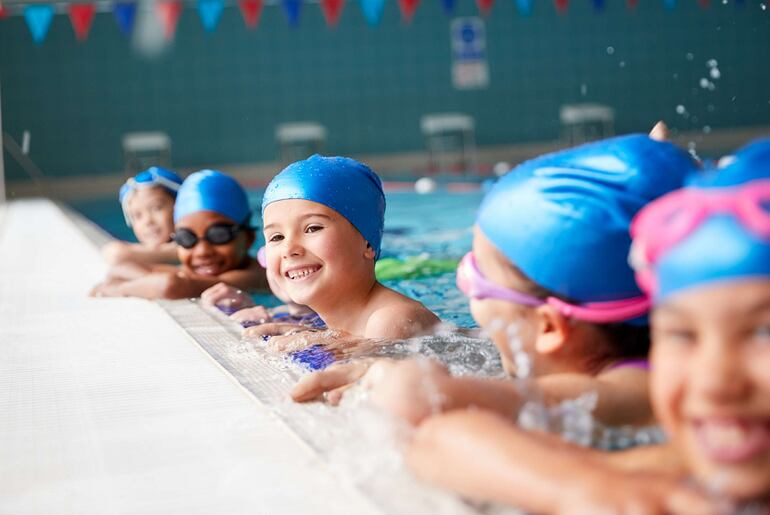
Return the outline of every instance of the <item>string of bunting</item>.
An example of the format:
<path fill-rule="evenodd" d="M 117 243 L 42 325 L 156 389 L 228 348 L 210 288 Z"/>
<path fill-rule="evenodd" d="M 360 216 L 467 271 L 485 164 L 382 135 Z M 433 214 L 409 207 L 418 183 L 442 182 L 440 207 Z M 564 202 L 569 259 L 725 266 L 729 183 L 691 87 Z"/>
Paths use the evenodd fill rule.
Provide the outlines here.
<path fill-rule="evenodd" d="M 23 15 L 33 41 L 38 44 L 43 44 L 56 13 L 67 13 L 77 41 L 87 40 L 97 9 L 97 2 L 66 3 L 66 11 L 56 9 L 57 4 L 36 3 L 24 4 L 14 2 L 6 5 L 0 0 L 0 21 L 12 15 Z M 182 0 L 158 0 L 155 4 L 155 13 L 158 17 L 167 39 L 174 39 L 178 21 L 186 5 Z M 132 33 L 136 16 L 137 4 L 135 0 L 117 0 L 113 3 L 99 2 L 99 11 L 111 9 L 120 31 L 127 36 Z M 208 32 L 215 31 L 225 6 L 225 0 L 194 0 L 203 29 Z M 246 28 L 253 29 L 258 26 L 265 0 L 236 0 Z M 362 14 L 369 26 L 376 26 L 380 23 L 386 0 L 358 0 Z M 338 24 L 347 0 L 318 0 L 324 18 L 328 26 L 332 28 Z M 309 0 L 278 0 L 289 26 L 295 28 L 299 26 L 302 7 Z M 409 23 L 420 4 L 420 0 L 397 0 L 403 23 Z M 532 13 L 535 0 L 513 0 L 521 16 L 528 16 Z M 495 0 L 474 0 L 481 15 L 489 16 Z M 551 0 L 558 13 L 565 14 L 569 7 L 569 0 Z M 449 16 L 454 13 L 457 0 L 440 0 L 443 9 Z M 596 11 L 604 11 L 606 0 L 591 0 Z M 677 0 L 662 0 L 663 6 L 670 10 L 676 8 Z M 633 10 L 637 7 L 639 0 L 626 0 L 628 8 Z M 709 6 L 709 0 L 697 0 L 699 5 L 706 10 Z M 744 0 L 734 0 L 737 6 L 744 5 Z"/>

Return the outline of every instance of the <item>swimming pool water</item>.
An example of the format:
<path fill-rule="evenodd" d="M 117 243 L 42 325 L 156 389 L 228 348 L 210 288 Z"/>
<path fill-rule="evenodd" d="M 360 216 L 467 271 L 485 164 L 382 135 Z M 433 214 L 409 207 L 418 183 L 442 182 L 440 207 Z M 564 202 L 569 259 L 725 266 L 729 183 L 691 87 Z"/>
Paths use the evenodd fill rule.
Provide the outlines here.
<path fill-rule="evenodd" d="M 382 246 L 382 257 L 404 258 L 424 254 L 436 259 L 458 259 L 470 249 L 472 236 L 471 229 L 477 209 L 483 196 L 482 191 L 475 191 L 458 193 L 439 190 L 433 193 L 422 195 L 412 192 L 387 192 L 386 197 L 387 204 L 384 236 Z M 467 299 L 456 289 L 453 272 L 427 278 L 394 280 L 384 282 L 388 286 L 418 300 L 434 311 L 443 321 L 466 327 L 476 327 L 469 313 Z M 118 239 L 136 241 L 130 229 L 125 224 L 119 202 L 114 197 L 72 203 L 74 208 L 95 222 Z M 250 197 L 252 206 L 260 206 L 262 191 L 252 191 Z M 257 301 L 274 306 L 278 300 L 268 296 L 257 296 Z M 263 237 L 258 230 L 258 240 L 255 246 L 263 245 Z M 261 221 L 256 215 L 253 222 L 261 226 Z"/>

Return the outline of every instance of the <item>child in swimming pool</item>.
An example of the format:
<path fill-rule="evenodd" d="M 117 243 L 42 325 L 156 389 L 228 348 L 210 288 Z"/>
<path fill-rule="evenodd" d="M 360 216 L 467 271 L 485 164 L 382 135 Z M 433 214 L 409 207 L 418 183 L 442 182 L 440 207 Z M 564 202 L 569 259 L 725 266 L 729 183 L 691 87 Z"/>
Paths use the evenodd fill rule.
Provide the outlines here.
<path fill-rule="evenodd" d="M 440 320 L 420 303 L 383 286 L 375 279 L 374 264 L 379 255 L 383 231 L 385 199 L 379 177 L 368 167 L 350 158 L 314 156 L 290 165 L 274 178 L 268 186 L 262 204 L 268 272 L 292 301 L 313 309 L 334 333 L 329 335 L 332 341 L 347 337 L 371 339 L 392 339 L 405 338 L 427 330 Z M 264 324 L 246 330 L 247 336 L 271 336 L 271 345 L 280 348 L 285 346 L 317 344 L 319 335 L 305 341 L 307 335 L 283 336 L 286 331 L 296 332 L 296 326 L 285 324 Z"/>
<path fill-rule="evenodd" d="M 634 221 L 632 255 L 641 287 L 652 299 L 651 397 L 654 410 L 672 441 L 666 449 L 650 449 L 655 457 L 632 473 L 617 470 L 574 448 L 531 446 L 522 452 L 522 435 L 488 414 L 457 413 L 435 417 L 421 426 L 411 446 L 410 461 L 418 475 L 474 496 L 520 504 L 537 512 L 580 513 L 766 513 L 770 505 L 770 383 L 767 372 L 770 362 L 770 140 L 762 140 L 740 150 L 729 164 L 715 174 L 697 178 L 691 186 L 665 196 L 643 209 Z M 511 474 L 499 474 L 497 483 L 486 488 L 467 479 L 477 471 L 467 471 L 464 484 L 458 474 L 443 473 L 471 453 L 494 447 L 466 439 L 467 434 L 481 424 L 486 432 L 497 432 L 495 457 L 488 453 L 486 469 L 511 470 L 518 467 L 518 481 L 513 485 Z M 696 480 L 703 490 L 695 493 L 680 481 L 685 476 Z M 528 471 L 519 466 L 524 454 L 527 463 L 542 463 Z M 463 449 L 458 450 L 457 441 L 464 438 Z M 559 487 L 561 496 L 548 495 Z"/>
<path fill-rule="evenodd" d="M 127 225 L 132 229 L 139 243 L 113 241 L 102 247 L 102 254 L 109 265 L 114 266 L 127 262 L 145 264 L 177 262 L 176 244 L 170 239 L 173 229 L 173 205 L 182 180 L 175 172 L 159 167 L 152 167 L 128 179 L 120 189 L 119 198 Z"/>
<path fill-rule="evenodd" d="M 648 398 L 646 358 L 649 343 L 646 317 L 649 302 L 637 287 L 626 257 L 630 243 L 628 228 L 632 217 L 645 203 L 681 185 L 684 175 L 695 167 L 688 154 L 668 143 L 654 141 L 646 136 L 632 135 L 583 146 L 525 162 L 500 180 L 486 196 L 478 214 L 472 250 L 458 267 L 458 285 L 471 299 L 471 311 L 478 324 L 487 331 L 500 352 L 504 368 L 509 374 L 535 377 L 535 388 L 549 405 L 589 392 L 599 393 L 595 417 L 607 425 L 650 424 L 653 420 Z M 442 365 L 409 360 L 398 362 L 379 362 L 366 375 L 374 400 L 414 425 L 435 411 L 474 406 L 492 409 L 516 420 L 525 399 L 515 382 L 451 376 Z M 352 382 L 367 368 L 363 363 L 340 364 L 302 379 L 293 392 L 294 400 L 311 400 L 326 390 Z M 339 399 L 341 389 L 327 395 L 333 403 Z M 521 361 L 522 350 L 530 356 L 528 364 Z M 428 383 L 430 388 L 416 387 Z"/>
<path fill-rule="evenodd" d="M 135 275 L 131 277 L 112 277 L 93 289 L 92 296 L 134 296 L 152 299 L 161 298 L 186 298 L 199 296 L 204 290 L 219 282 L 225 282 L 243 290 L 263 290 L 268 287 L 264 271 L 247 253 L 255 238 L 254 230 L 249 224 L 251 212 L 245 192 L 234 179 L 218 171 L 204 170 L 190 175 L 180 187 L 174 208 L 174 218 L 175 226 L 173 238 L 176 244 L 180 266 L 165 265 L 135 266 Z"/>

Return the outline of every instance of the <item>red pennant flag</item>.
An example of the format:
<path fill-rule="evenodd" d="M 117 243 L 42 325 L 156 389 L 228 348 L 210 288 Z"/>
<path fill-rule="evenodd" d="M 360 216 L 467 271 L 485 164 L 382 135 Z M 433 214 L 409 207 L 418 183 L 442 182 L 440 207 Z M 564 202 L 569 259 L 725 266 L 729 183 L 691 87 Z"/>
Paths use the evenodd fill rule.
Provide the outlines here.
<path fill-rule="evenodd" d="M 323 14 L 329 27 L 335 27 L 339 19 L 345 3 L 345 0 L 322 0 L 320 2 Z"/>
<path fill-rule="evenodd" d="M 494 0 L 476 0 L 477 5 L 479 10 L 483 16 L 488 16 L 492 7 Z"/>
<path fill-rule="evenodd" d="M 172 39 L 175 33 L 178 20 L 181 14 L 183 6 L 181 0 L 164 0 L 166 1 L 161 1 L 156 4 L 157 11 L 163 25 L 166 39 Z"/>
<path fill-rule="evenodd" d="M 638 6 L 639 0 L 627 0 L 627 4 L 628 8 L 632 10 L 636 8 Z"/>
<path fill-rule="evenodd" d="M 398 0 L 398 4 L 402 14 L 402 18 L 406 23 L 410 22 L 418 5 L 420 0 Z"/>
<path fill-rule="evenodd" d="M 8 12 L 7 8 L 4 7 L 2 3 L 0 3 L 0 19 L 6 18 L 8 16 Z"/>
<path fill-rule="evenodd" d="M 705 9 L 709 8 L 709 0 L 698 0 L 698 2 L 701 8 Z"/>
<path fill-rule="evenodd" d="M 69 5 L 69 17 L 77 39 L 81 42 L 86 40 L 92 24 L 95 13 L 95 4 L 74 3 Z"/>
<path fill-rule="evenodd" d="M 556 11 L 562 14 L 566 13 L 566 12 L 568 8 L 568 1 L 570 0 L 555 0 Z"/>
<path fill-rule="evenodd" d="M 262 0 L 239 0 L 239 6 L 246 25 L 250 28 L 255 28 L 258 24 L 263 6 Z"/>

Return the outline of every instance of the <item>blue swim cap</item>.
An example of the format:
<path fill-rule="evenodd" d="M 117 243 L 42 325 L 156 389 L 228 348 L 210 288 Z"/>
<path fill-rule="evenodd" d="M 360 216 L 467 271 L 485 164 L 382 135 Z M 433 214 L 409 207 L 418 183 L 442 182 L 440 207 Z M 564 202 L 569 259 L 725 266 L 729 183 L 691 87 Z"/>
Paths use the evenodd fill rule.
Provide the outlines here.
<path fill-rule="evenodd" d="M 246 193 L 236 180 L 222 172 L 211 170 L 203 170 L 191 174 L 183 183 L 178 193 L 174 209 L 174 222 L 191 213 L 199 211 L 213 211 L 229 218 L 237 223 L 248 223 L 251 211 Z"/>
<path fill-rule="evenodd" d="M 293 163 L 272 179 L 265 192 L 262 203 L 262 213 L 269 204 L 278 201 L 292 199 L 300 199 L 320 203 L 336 211 L 346 218 L 362 235 L 379 257 L 383 230 L 386 203 L 380 178 L 367 166 L 348 157 L 325 157 L 316 154 L 304 160 Z"/>
<path fill-rule="evenodd" d="M 669 143 L 655 141 L 644 135 L 629 135 L 589 144 L 543 156 L 521 164 L 499 180 L 484 199 L 476 221 L 484 235 L 518 268 L 534 282 L 561 296 L 581 302 L 598 302 L 633 298 L 641 295 L 627 260 L 630 244 L 629 228 L 632 217 L 649 201 L 682 185 L 685 176 L 697 167 L 687 153 Z"/>
<path fill-rule="evenodd" d="M 634 254 L 639 270 L 640 283 L 650 290 L 655 304 L 665 301 L 669 296 L 682 290 L 715 282 L 763 277 L 770 278 L 770 138 L 751 143 L 735 154 L 728 165 L 694 181 L 690 187 L 668 195 L 644 209 L 634 224 Z M 688 231 L 677 231 L 683 220 L 689 220 Z M 645 251 L 658 242 L 657 256 Z"/>
<path fill-rule="evenodd" d="M 127 208 L 127 203 L 132 193 L 138 189 L 153 187 L 163 187 L 172 197 L 176 197 L 178 191 L 183 181 L 179 175 L 172 171 L 161 167 L 151 167 L 128 179 L 121 187 L 119 191 L 119 199 L 127 225 L 130 227 L 131 223 Z"/>

